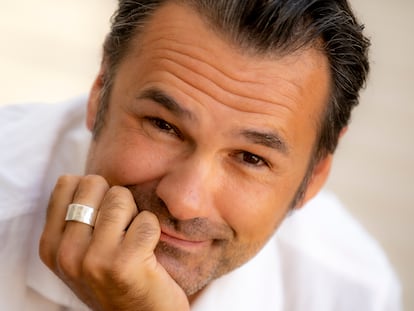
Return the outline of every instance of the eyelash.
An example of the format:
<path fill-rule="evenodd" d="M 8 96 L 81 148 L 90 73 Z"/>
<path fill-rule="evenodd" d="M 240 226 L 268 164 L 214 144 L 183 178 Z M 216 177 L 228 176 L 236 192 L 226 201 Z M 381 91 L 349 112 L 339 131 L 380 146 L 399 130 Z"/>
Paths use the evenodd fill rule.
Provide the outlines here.
<path fill-rule="evenodd" d="M 182 139 L 182 135 L 180 131 L 177 127 L 166 121 L 160 118 L 156 117 L 146 117 L 146 118 L 154 127 L 163 132 L 165 132 L 171 135 L 174 135 L 181 139 Z"/>
<path fill-rule="evenodd" d="M 266 160 L 259 156 L 250 152 L 242 150 L 235 152 L 233 156 L 240 162 L 252 167 L 260 167 L 265 166 L 270 167 L 270 164 Z M 154 127 L 163 132 L 176 136 L 181 139 L 184 137 L 178 128 L 170 123 L 160 118 L 156 117 L 145 117 Z M 251 160 L 257 163 L 251 163 L 250 159 Z M 173 133 L 170 132 L 173 131 Z"/>
<path fill-rule="evenodd" d="M 244 163 L 249 166 L 255 167 L 259 167 L 258 168 L 263 166 L 270 167 L 270 165 L 266 160 L 259 156 L 255 154 L 245 151 L 239 151 L 233 155 L 236 157 L 239 161 Z M 247 159 L 248 156 L 251 161 L 253 159 L 255 163 L 250 163 L 252 162 L 248 160 Z"/>

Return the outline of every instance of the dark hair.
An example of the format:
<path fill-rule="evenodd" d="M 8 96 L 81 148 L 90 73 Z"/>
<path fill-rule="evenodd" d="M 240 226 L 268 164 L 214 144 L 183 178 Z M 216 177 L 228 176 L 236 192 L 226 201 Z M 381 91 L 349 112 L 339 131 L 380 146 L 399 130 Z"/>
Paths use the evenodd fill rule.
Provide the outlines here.
<path fill-rule="evenodd" d="M 352 108 L 358 104 L 359 92 L 364 85 L 369 69 L 367 53 L 370 41 L 362 34 L 363 26 L 358 23 L 346 0 L 201 0 L 173 0 L 193 7 L 207 23 L 232 43 L 246 51 L 259 54 L 282 56 L 309 46 L 319 47 L 327 57 L 330 64 L 332 87 L 324 115 L 320 121 L 319 135 L 314 150 L 313 163 L 329 153 L 333 153 L 336 148 L 340 132 L 349 122 Z M 132 38 L 145 28 L 145 23 L 158 7 L 169 0 L 119 0 L 119 6 L 113 17 L 111 30 L 105 41 L 103 63 L 104 68 L 103 79 L 104 86 L 101 96 L 101 101 L 94 132 L 98 133 L 103 124 L 108 104 L 112 81 L 119 64 L 127 52 Z"/>

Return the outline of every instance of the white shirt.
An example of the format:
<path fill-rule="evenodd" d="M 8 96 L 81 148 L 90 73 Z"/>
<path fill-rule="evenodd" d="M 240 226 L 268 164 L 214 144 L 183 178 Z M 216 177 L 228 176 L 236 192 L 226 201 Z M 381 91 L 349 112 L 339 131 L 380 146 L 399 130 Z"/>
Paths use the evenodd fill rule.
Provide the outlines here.
<path fill-rule="evenodd" d="M 346 211 L 332 194 L 322 192 L 306 206 L 287 218 L 262 251 L 246 264 L 232 272 L 212 282 L 192 306 L 193 311 L 231 310 L 342 311 L 401 311 L 399 284 L 384 254 L 378 245 Z M 57 277 L 42 264 L 38 256 L 38 241 L 43 224 L 48 197 L 58 176 L 65 173 L 83 174 L 90 134 L 85 128 L 85 98 L 57 105 L 19 105 L 0 108 L 0 310 L 23 311 L 88 310 Z"/>

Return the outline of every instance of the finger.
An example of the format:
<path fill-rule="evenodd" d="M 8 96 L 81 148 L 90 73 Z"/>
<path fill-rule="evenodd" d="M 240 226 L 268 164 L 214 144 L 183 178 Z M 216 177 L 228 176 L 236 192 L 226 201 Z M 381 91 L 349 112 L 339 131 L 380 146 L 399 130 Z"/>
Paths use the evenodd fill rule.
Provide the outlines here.
<path fill-rule="evenodd" d="M 81 177 L 80 176 L 64 175 L 59 178 L 51 195 L 48 206 L 46 217 L 46 222 L 39 243 L 39 255 L 42 260 L 50 269 L 55 270 L 56 262 L 56 254 L 65 226 L 65 217 L 67 206 L 71 203 Z"/>
<path fill-rule="evenodd" d="M 134 199 L 130 191 L 126 188 L 119 186 L 113 186 L 105 195 L 97 217 L 90 250 L 104 257 L 109 256 L 108 252 L 110 252 L 118 248 L 127 228 L 138 212 Z"/>
<path fill-rule="evenodd" d="M 90 242 L 92 234 L 93 228 L 92 226 L 82 223 L 74 221 L 67 221 L 65 227 L 57 255 L 57 264 L 60 272 L 70 278 L 76 278 L 82 275 L 82 261 Z M 90 206 L 98 210 L 105 194 L 109 188 L 107 181 L 103 177 L 96 175 L 89 175 L 82 178 L 79 183 L 73 198 L 73 202 L 76 203 Z"/>
<path fill-rule="evenodd" d="M 73 198 L 73 203 L 90 206 L 91 207 L 98 211 L 100 207 L 102 201 L 105 195 L 109 188 L 107 181 L 103 177 L 96 175 L 89 175 L 82 178 L 79 183 Z M 65 234 L 70 235 L 79 235 L 84 236 L 87 232 L 90 236 L 90 234 L 94 228 L 90 225 L 79 222 L 73 221 L 67 221 L 66 223 Z"/>
<path fill-rule="evenodd" d="M 148 258 L 153 258 L 155 248 L 159 242 L 161 231 L 159 222 L 157 217 L 152 213 L 148 211 L 141 211 L 135 218 L 128 229 L 122 244 L 122 247 L 126 254 L 131 255 L 136 258 L 140 258 L 144 260 Z"/>

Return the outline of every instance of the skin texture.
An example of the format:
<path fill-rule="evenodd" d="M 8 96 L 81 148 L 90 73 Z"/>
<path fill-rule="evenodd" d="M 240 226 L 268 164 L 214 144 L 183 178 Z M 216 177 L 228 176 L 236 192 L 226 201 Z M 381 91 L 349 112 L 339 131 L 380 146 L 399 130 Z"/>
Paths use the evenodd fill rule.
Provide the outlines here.
<path fill-rule="evenodd" d="M 189 8 L 169 3 L 156 12 L 140 37 L 136 39 L 117 70 L 104 126 L 91 144 L 87 165 L 87 177 L 64 176 L 58 182 L 50 201 L 46 226 L 40 244 L 40 257 L 84 301 L 95 310 L 187 310 L 195 294 L 211 281 L 243 264 L 260 250 L 284 218 L 307 171 L 318 131 L 318 124 L 329 93 L 329 67 L 326 57 L 315 49 L 310 48 L 285 57 L 274 59 L 243 54 L 215 33 Z M 100 209 L 95 229 L 83 224 L 63 221 L 67 205 L 71 202 L 87 204 Z M 315 165 L 302 204 L 315 195 L 325 182 L 331 163 L 330 154 Z M 93 129 L 102 83 L 100 73 L 93 86 L 88 105 L 87 127 Z"/>

